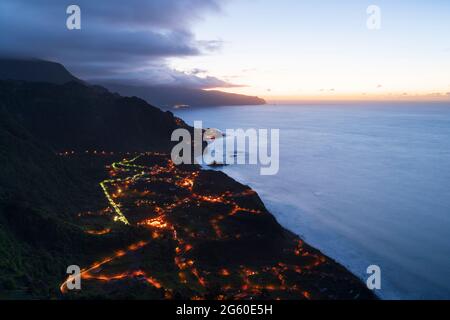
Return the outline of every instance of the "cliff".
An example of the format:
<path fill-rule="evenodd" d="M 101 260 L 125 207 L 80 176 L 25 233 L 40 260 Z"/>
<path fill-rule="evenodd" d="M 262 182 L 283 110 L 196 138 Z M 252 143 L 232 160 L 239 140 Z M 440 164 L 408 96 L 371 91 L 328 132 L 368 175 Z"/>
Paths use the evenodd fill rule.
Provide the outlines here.
<path fill-rule="evenodd" d="M 128 97 L 138 97 L 147 101 L 148 103 L 160 106 L 164 109 L 171 109 L 177 105 L 188 105 L 192 107 L 242 105 L 259 105 L 267 103 L 262 99 L 257 97 L 235 94 L 214 90 L 205 90 L 182 87 L 158 86 L 134 86 L 123 83 L 99 83 L 112 91 Z M 63 65 L 54 62 L 36 59 L 26 59 L 0 58 L 0 80 L 17 80 L 31 82 L 42 82 L 56 84 L 66 84 L 72 82 L 83 83 L 88 84 L 79 79 L 69 72 Z"/>

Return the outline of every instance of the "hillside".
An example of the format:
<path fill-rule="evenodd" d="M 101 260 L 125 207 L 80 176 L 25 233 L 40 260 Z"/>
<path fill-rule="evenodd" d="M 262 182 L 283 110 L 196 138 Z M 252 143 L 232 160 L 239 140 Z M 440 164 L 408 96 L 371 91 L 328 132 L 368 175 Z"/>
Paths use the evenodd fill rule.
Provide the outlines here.
<path fill-rule="evenodd" d="M 130 230 L 118 229 L 119 237 L 92 241 L 92 236 L 86 234 L 76 222 L 77 212 L 103 206 L 105 202 L 103 195 L 97 187 L 97 181 L 101 175 L 92 175 L 87 163 L 69 163 L 52 152 L 47 144 L 34 138 L 18 121 L 2 107 L 0 103 L 0 185 L 0 271 L 0 299 L 24 299 L 35 298 L 48 299 L 59 296 L 58 283 L 65 274 L 65 269 L 75 261 L 88 263 L 98 251 L 113 246 L 125 245 L 130 242 Z"/>
<path fill-rule="evenodd" d="M 22 125 L 36 138 L 47 142 L 54 150 L 63 151 L 71 150 L 83 151 L 87 150 L 108 151 L 132 151 L 167 150 L 171 144 L 170 139 L 171 133 L 180 125 L 187 127 L 182 121 L 176 118 L 169 112 L 163 112 L 157 108 L 149 105 L 143 100 L 136 98 L 126 98 L 111 93 L 100 87 L 93 87 L 77 82 L 71 82 L 61 85 L 42 83 L 0 81 L 0 102 L 4 109 L 21 120 Z"/>
<path fill-rule="evenodd" d="M 170 113 L 163 112 L 136 98 L 124 98 L 110 93 L 104 89 L 73 82 L 62 85 L 9 81 L 0 83 L 0 171 L 0 298 L 79 299 L 91 298 L 112 299 L 369 299 L 376 298 L 354 275 L 280 226 L 254 191 L 219 172 L 202 170 L 196 166 L 175 166 L 169 157 L 171 129 L 186 125 Z M 74 263 L 83 269 L 81 291 L 70 292 L 67 288 L 66 268 Z"/>

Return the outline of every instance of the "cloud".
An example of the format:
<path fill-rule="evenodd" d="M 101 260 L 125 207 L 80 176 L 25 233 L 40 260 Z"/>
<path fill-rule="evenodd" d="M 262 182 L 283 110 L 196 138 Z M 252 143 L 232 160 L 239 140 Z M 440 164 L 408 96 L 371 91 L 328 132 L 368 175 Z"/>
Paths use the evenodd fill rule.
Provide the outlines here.
<path fill-rule="evenodd" d="M 98 83 L 125 83 L 137 86 L 141 86 L 150 84 L 156 86 L 161 86 L 184 87 L 198 89 L 229 88 L 236 87 L 243 87 L 240 85 L 232 84 L 216 77 L 200 75 L 204 73 L 204 70 L 196 69 L 190 72 L 185 72 L 172 69 L 163 64 L 155 64 L 141 70 L 137 70 L 131 73 L 126 72 L 120 73 L 118 72 L 111 75 L 91 78 L 91 81 Z"/>
<path fill-rule="evenodd" d="M 187 86 L 192 88 L 205 89 L 221 88 L 225 88 L 244 87 L 241 85 L 233 84 L 217 78 L 210 76 L 202 77 L 192 76 L 191 74 L 181 73 L 177 73 L 177 71 L 172 71 L 172 77 L 173 81 L 169 84 L 173 86 Z"/>
<path fill-rule="evenodd" d="M 443 93 L 439 92 L 435 92 L 425 95 L 428 97 L 441 98 L 445 98 L 450 97 L 450 92 Z"/>
<path fill-rule="evenodd" d="M 207 70 L 199 68 L 195 68 L 193 69 L 189 72 L 189 73 L 197 75 L 198 74 L 203 74 L 207 73 Z"/>
<path fill-rule="evenodd" d="M 325 91 L 331 92 L 335 92 L 335 89 L 334 88 L 326 89 L 323 88 L 318 91 L 320 92 L 327 92 Z"/>
<path fill-rule="evenodd" d="M 2 30 L 2 44 L 0 48 L 0 54 L 10 56 L 33 57 L 57 61 L 62 63 L 78 76 L 84 79 L 108 80 L 123 79 L 130 81 L 146 81 L 151 84 L 159 83 L 165 79 L 171 84 L 210 88 L 233 85 L 213 77 L 206 76 L 206 70 L 202 73 L 203 77 L 199 77 L 197 73 L 186 74 L 170 69 L 166 62 L 168 58 L 194 56 L 216 51 L 222 46 L 222 41 L 215 39 L 211 40 L 197 39 L 191 31 L 193 24 L 201 19 L 207 14 L 220 12 L 222 3 L 228 0 L 113 0 L 103 1 L 79 0 L 75 2 L 81 9 L 81 30 L 67 30 L 66 25 L 66 8 L 73 2 L 46 0 L 2 0 L 0 6 L 0 30 Z"/>

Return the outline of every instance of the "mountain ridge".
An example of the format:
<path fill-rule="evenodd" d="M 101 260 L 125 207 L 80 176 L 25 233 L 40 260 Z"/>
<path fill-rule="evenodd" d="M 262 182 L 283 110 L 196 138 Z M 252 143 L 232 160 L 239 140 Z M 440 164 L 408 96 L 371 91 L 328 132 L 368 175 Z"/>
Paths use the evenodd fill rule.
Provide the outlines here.
<path fill-rule="evenodd" d="M 135 86 L 106 83 L 99 83 L 103 86 L 114 92 L 118 93 L 125 96 L 137 96 L 158 106 L 163 109 L 171 109 L 178 106 L 195 107 L 237 106 L 238 105 L 262 105 L 267 104 L 265 100 L 255 96 L 249 96 L 224 92 L 217 90 L 202 90 L 178 87 L 162 86 Z"/>
<path fill-rule="evenodd" d="M 188 128 L 181 119 L 177 118 L 170 112 L 165 112 L 136 97 L 123 97 L 111 93 L 105 89 L 91 86 L 78 82 L 70 82 L 60 85 L 48 83 L 36 82 L 0 81 L 0 100 L 3 106 L 10 114 L 20 118 L 23 125 L 38 139 L 49 142 L 56 151 L 71 150 L 83 151 L 88 150 L 129 151 L 168 150 L 172 145 L 170 140 L 171 134 L 176 128 L 183 127 Z"/>
<path fill-rule="evenodd" d="M 240 105 L 262 105 L 267 102 L 263 99 L 256 97 L 229 93 L 216 90 L 205 90 L 182 87 L 162 86 L 135 86 L 122 83 L 100 82 L 95 81 L 91 82 L 82 80 L 73 75 L 60 63 L 37 59 L 26 59 L 0 58 L 0 80 L 10 80 L 34 82 L 43 82 L 57 84 L 64 84 L 70 82 L 75 82 L 88 84 L 90 83 L 95 86 L 101 86 L 125 96 L 131 97 L 135 96 L 145 100 L 149 104 L 155 105 L 162 109 L 168 110 L 180 105 L 184 105 L 194 107 L 206 107 Z"/>
<path fill-rule="evenodd" d="M 57 84 L 62 84 L 73 81 L 76 82 L 83 82 L 73 75 L 60 63 L 37 59 L 24 59 L 4 58 L 0 58 L 0 80 L 13 80 L 35 82 L 45 82 Z"/>

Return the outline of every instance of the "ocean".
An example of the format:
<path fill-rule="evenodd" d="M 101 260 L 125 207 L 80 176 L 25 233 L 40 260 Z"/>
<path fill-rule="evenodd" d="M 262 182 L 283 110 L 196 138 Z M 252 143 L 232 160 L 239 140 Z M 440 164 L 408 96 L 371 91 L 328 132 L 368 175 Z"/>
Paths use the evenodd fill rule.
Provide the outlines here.
<path fill-rule="evenodd" d="M 310 244 L 345 266 L 364 281 L 369 277 L 366 272 L 368 265 L 378 265 L 381 269 L 382 288 L 376 292 L 382 299 L 450 299 L 450 103 L 399 103 L 361 104 L 353 103 L 345 105 L 295 105 L 237 106 L 178 110 L 174 113 L 192 125 L 194 121 L 201 120 L 204 126 L 222 130 L 242 128 L 280 129 L 280 170 L 276 176 L 261 176 L 258 166 L 244 165 L 227 166 L 219 169 L 257 191 L 267 207 L 284 227 L 299 235 Z"/>

